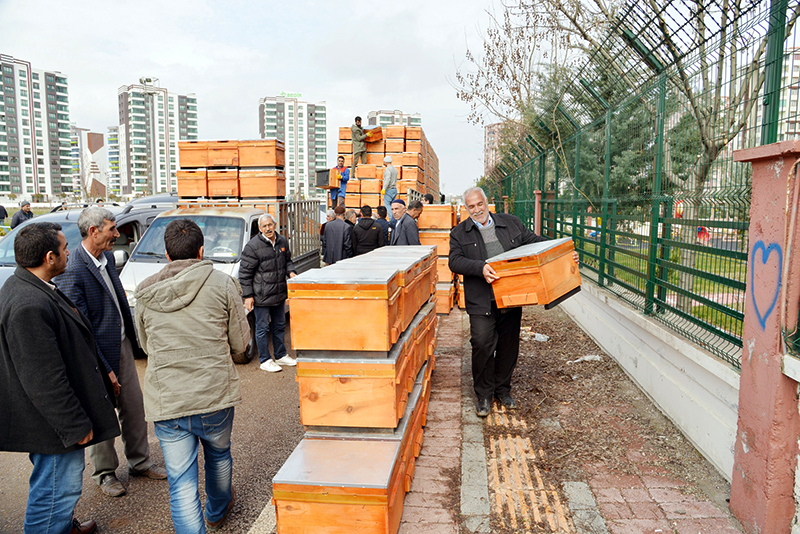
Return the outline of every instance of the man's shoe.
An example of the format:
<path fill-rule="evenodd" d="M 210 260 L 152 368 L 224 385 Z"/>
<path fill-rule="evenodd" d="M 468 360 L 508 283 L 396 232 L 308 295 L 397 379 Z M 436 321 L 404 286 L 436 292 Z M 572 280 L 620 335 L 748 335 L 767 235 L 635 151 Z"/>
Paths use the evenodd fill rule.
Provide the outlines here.
<path fill-rule="evenodd" d="M 480 417 L 486 417 L 490 414 L 491 403 L 489 398 L 485 398 L 483 399 L 478 399 L 476 410 L 477 415 Z"/>
<path fill-rule="evenodd" d="M 500 402 L 507 410 L 514 410 L 517 408 L 517 404 L 513 398 L 509 395 L 505 395 L 498 398 Z"/>
<path fill-rule="evenodd" d="M 118 479 L 115 474 L 109 474 L 104 477 L 100 485 L 101 491 L 107 495 L 113 497 L 118 497 L 126 494 L 126 489 Z"/>
<path fill-rule="evenodd" d="M 228 505 L 227 509 L 225 513 L 220 520 L 212 522 L 210 521 L 206 521 L 208 531 L 215 531 L 219 530 L 231 511 L 235 503 L 236 495 L 235 488 L 232 487 L 232 496 L 231 500 Z"/>
<path fill-rule="evenodd" d="M 275 362 L 271 358 L 260 365 L 260 369 L 269 372 L 278 372 L 282 371 L 281 367 Z"/>
<path fill-rule="evenodd" d="M 93 534 L 96 530 L 97 526 L 95 521 L 91 520 L 83 523 L 80 523 L 77 519 L 73 519 L 72 523 L 72 527 L 69 534 Z"/>
<path fill-rule="evenodd" d="M 143 471 L 134 470 L 129 468 L 128 473 L 132 476 L 140 476 L 156 480 L 163 480 L 167 478 L 167 474 L 165 469 L 155 466 L 151 466 L 151 467 Z"/>
<path fill-rule="evenodd" d="M 286 355 L 281 358 L 276 360 L 276 361 L 279 365 L 290 366 L 296 366 L 296 360 L 293 358 L 287 355 Z"/>

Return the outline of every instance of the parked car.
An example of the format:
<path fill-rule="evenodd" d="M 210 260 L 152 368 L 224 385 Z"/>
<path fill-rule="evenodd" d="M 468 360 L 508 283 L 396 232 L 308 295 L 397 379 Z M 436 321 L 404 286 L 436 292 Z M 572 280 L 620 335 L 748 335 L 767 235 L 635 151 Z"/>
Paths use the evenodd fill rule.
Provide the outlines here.
<path fill-rule="evenodd" d="M 147 204 L 138 206 L 134 204 L 129 204 L 123 207 L 117 206 L 104 206 L 115 215 L 118 230 L 120 235 L 113 247 L 117 270 L 121 272 L 131 252 L 158 214 L 168 209 L 170 205 L 154 208 Z M 41 222 L 52 222 L 60 224 L 68 243 L 68 250 L 73 251 L 81 241 L 80 233 L 77 224 L 78 219 L 84 208 L 56 211 L 38 216 L 20 225 L 14 229 L 0 241 L 0 287 L 12 275 L 17 266 L 14 257 L 14 243 L 16 236 L 20 229 L 29 224 Z"/>

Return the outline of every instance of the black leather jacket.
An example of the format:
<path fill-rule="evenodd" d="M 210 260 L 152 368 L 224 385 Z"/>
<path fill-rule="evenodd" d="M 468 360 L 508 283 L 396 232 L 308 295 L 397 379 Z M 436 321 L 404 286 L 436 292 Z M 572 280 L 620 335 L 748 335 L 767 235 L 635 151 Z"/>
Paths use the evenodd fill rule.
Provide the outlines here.
<path fill-rule="evenodd" d="M 272 306 L 283 304 L 288 295 L 286 282 L 289 273 L 295 272 L 287 239 L 276 233 L 274 246 L 270 243 L 260 234 L 255 236 L 248 242 L 243 251 L 238 276 L 244 298 L 254 298 L 254 306 Z"/>

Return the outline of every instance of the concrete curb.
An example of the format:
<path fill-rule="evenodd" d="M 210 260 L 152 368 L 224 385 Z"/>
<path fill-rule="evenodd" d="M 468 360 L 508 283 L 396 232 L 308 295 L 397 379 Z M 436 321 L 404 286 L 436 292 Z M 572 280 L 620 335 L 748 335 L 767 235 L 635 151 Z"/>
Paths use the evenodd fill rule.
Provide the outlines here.
<path fill-rule="evenodd" d="M 491 533 L 488 482 L 488 475 L 483 428 L 483 420 L 476 415 L 472 388 L 470 352 L 465 349 L 462 353 L 462 431 L 461 484 L 461 520 L 463 529 L 471 533 Z M 468 331 L 468 315 L 464 312 L 462 322 L 463 331 Z"/>

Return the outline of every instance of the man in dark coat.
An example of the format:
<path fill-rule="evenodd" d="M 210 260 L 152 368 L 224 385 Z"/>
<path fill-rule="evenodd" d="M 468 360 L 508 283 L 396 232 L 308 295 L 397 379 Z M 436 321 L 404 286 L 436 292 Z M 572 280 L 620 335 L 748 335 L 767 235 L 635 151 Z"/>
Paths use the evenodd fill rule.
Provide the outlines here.
<path fill-rule="evenodd" d="M 476 410 L 479 416 L 484 417 L 489 414 L 493 395 L 508 409 L 516 409 L 516 403 L 511 396 L 511 379 L 518 359 L 520 326 L 522 313 L 522 307 L 499 310 L 496 305 L 491 283 L 497 279 L 495 271 L 486 263 L 487 259 L 520 246 L 548 240 L 535 234 L 525 227 L 520 219 L 512 215 L 502 213 L 490 214 L 486 196 L 481 188 L 469 188 L 464 194 L 464 202 L 470 217 L 451 230 L 450 237 L 449 267 L 452 272 L 463 275 L 466 307 L 470 320 L 473 386 L 478 400 Z M 577 253 L 574 257 L 577 263 Z"/>
<path fill-rule="evenodd" d="M 84 209 L 78 219 L 78 226 L 82 240 L 72 253 L 65 272 L 55 280 L 65 293 L 91 322 L 97 346 L 97 351 L 117 393 L 117 405 L 129 475 L 163 480 L 167 477 L 164 469 L 153 465 L 150 455 L 147 426 L 144 416 L 143 398 L 134 359 L 141 350 L 138 344 L 129 305 L 115 266 L 112 247 L 119 235 L 113 213 L 106 208 L 94 206 Z M 88 448 L 88 453 L 94 469 L 91 476 L 106 496 L 119 497 L 127 492 L 115 474 L 119 463 L 113 439 Z"/>
<path fill-rule="evenodd" d="M 361 209 L 362 217 L 356 224 L 353 229 L 353 242 L 354 256 L 366 253 L 385 245 L 384 236 L 382 227 L 372 218 L 372 210 L 370 206 L 364 205 Z"/>
<path fill-rule="evenodd" d="M 291 256 L 288 240 L 276 232 L 276 221 L 272 215 L 264 214 L 259 219 L 260 234 L 254 237 L 248 242 L 243 251 L 238 275 L 245 307 L 249 311 L 254 311 L 255 319 L 255 336 L 262 370 L 273 372 L 281 372 L 281 365 L 295 366 L 296 362 L 287 352 L 284 339 L 286 323 L 285 314 L 285 302 L 288 296 L 286 279 L 297 275 Z M 270 356 L 268 345 L 271 333 L 274 353 L 274 361 Z"/>
<path fill-rule="evenodd" d="M 325 233 L 322 237 L 322 241 L 323 263 L 330 265 L 352 256 L 352 247 L 350 226 L 344 221 L 345 208 L 342 206 L 338 206 L 334 209 L 335 219 L 327 223 Z"/>
<path fill-rule="evenodd" d="M 1 205 L 0 206 L 0 225 L 5 225 L 5 219 L 8 218 L 8 213 L 5 207 Z"/>
<path fill-rule="evenodd" d="M 405 202 L 401 199 L 395 199 L 392 203 L 392 213 L 397 222 L 392 232 L 391 241 L 391 245 L 420 245 L 419 232 L 416 222 L 406 211 Z"/>
<path fill-rule="evenodd" d="M 384 243 L 388 245 L 389 243 L 389 233 L 390 223 L 387 219 L 388 211 L 385 206 L 381 205 L 376 208 L 377 216 L 376 222 L 380 225 L 383 231 L 384 237 Z"/>
<path fill-rule="evenodd" d="M 95 531 L 97 525 L 92 521 L 81 524 L 73 518 L 74 509 L 81 494 L 85 446 L 112 439 L 120 433 L 113 404 L 114 394 L 111 382 L 97 353 L 91 324 L 72 302 L 51 283 L 53 277 L 63 272 L 67 263 L 67 242 L 58 223 L 30 224 L 18 232 L 14 245 L 17 269 L 0 290 L 0 392 L 0 451 L 28 452 L 33 465 L 24 528 L 24 533 L 87 534 Z"/>
<path fill-rule="evenodd" d="M 13 229 L 20 224 L 29 220 L 35 217 L 31 211 L 30 202 L 24 200 L 21 205 L 21 209 L 17 212 L 13 216 L 11 221 L 10 228 Z"/>

